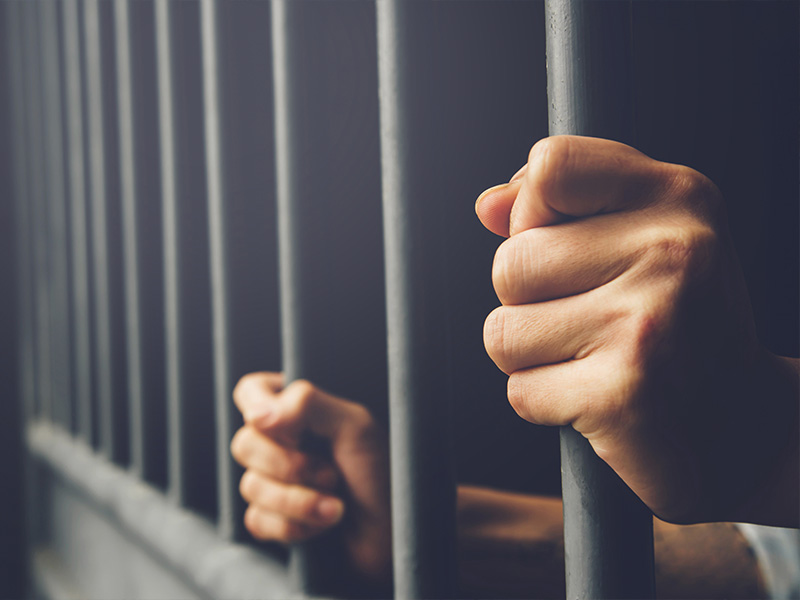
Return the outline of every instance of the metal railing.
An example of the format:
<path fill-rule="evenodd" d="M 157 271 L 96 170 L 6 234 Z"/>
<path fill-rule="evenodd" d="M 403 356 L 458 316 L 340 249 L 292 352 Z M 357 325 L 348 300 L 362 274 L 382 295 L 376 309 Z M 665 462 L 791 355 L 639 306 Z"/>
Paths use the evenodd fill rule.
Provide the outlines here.
<path fill-rule="evenodd" d="M 243 530 L 238 468 L 227 450 L 240 421 L 229 396 L 239 376 L 256 369 L 284 370 L 289 379 L 307 378 L 358 398 L 376 398 L 374 411 L 388 388 L 391 435 L 396 598 L 439 598 L 456 596 L 455 499 L 447 296 L 447 269 L 441 235 L 449 220 L 436 173 L 420 148 L 436 125 L 426 84 L 437 75 L 423 39 L 437 39 L 443 20 L 431 17 L 430 3 L 393 0 L 318 3 L 283 0 L 253 4 L 247 15 L 225 1 L 18 0 L 6 2 L 14 113 L 15 185 L 19 245 L 22 376 L 30 452 L 156 555 L 164 558 L 193 593 L 201 597 L 280 596 L 291 589 L 317 596 L 331 593 L 324 543 L 305 544 L 291 553 L 298 580 L 291 584 L 282 552 L 274 548 L 252 549 Z M 609 475 L 594 456 L 564 432 L 565 471 L 578 474 L 564 486 L 569 597 L 644 597 L 652 594 L 652 539 L 648 512 L 643 512 L 636 536 L 621 535 L 620 500 L 574 496 L 593 492 L 583 484 Z M 604 115 L 583 117 L 585 74 L 568 69 L 595 54 L 578 43 L 599 33 L 625 40 L 625 8 L 598 24 L 580 17 L 581 1 L 548 1 L 548 55 L 551 71 L 551 133 L 607 133 Z M 361 314 L 361 302 L 385 305 L 385 316 L 351 327 Z M 372 112 L 348 114 L 354 96 L 374 99 Z M 340 155 L 353 126 L 375 129 Z M 327 253 L 335 245 L 349 267 L 331 268 Z M 634 556 L 643 560 L 623 576 L 617 558 Z M 344 118 L 336 124 L 322 107 L 335 107 Z M 609 482 L 609 498 L 617 498 L 619 481 Z M 344 86 L 331 85 L 330 77 L 350 78 Z M 624 47 L 607 60 L 625 59 Z M 351 366 L 354 352 L 365 364 Z M 576 75 L 572 83 L 557 70 Z"/>

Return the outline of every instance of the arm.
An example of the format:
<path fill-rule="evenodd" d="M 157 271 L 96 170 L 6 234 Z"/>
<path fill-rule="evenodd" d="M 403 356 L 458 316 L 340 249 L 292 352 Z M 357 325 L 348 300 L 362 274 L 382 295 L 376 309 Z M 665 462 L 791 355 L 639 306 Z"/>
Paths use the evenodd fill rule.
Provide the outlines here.
<path fill-rule="evenodd" d="M 240 489 L 249 506 L 245 519 L 248 530 L 258 539 L 294 543 L 328 531 L 339 536 L 354 572 L 364 579 L 365 585 L 388 584 L 391 578 L 391 522 L 389 503 L 387 436 L 361 406 L 329 394 L 303 381 L 284 388 L 279 374 L 261 373 L 248 375 L 236 386 L 235 399 L 247 423 L 232 440 L 232 455 L 247 469 Z M 561 502 L 557 499 L 460 486 L 458 492 L 458 517 L 460 582 L 462 594 L 471 597 L 556 597 L 564 594 L 563 531 Z M 661 597 L 763 597 L 759 571 L 739 533 L 731 524 L 716 524 L 682 527 L 656 521 L 655 534 L 658 591 Z M 297 442 L 307 430 L 329 439 L 332 453 L 330 461 L 301 451 Z M 323 500 L 335 508 L 329 513 L 319 512 Z"/>
<path fill-rule="evenodd" d="M 510 598 L 531 597 L 544 598 L 563 597 L 565 593 L 562 507 L 559 499 L 503 492 L 461 485 L 458 497 L 459 563 L 462 592 L 476 598 Z M 667 598 L 766 598 L 762 574 L 747 541 L 732 523 L 715 523 L 687 526 L 680 526 L 654 520 L 657 596 Z"/>

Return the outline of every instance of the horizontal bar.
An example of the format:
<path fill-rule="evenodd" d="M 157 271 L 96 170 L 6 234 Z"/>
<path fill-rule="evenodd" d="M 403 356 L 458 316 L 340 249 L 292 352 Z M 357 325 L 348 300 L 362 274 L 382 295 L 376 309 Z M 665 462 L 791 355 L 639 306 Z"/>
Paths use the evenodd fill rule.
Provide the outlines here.
<path fill-rule="evenodd" d="M 652 518 L 649 510 L 595 453 L 587 440 L 570 426 L 561 430 L 561 451 L 567 598 L 653 598 L 655 593 L 653 558 Z M 633 143 L 633 117 L 630 44 L 631 26 L 631 2 L 590 3 L 586 0 L 545 0 L 550 135 L 572 134 L 605 137 Z"/>
<path fill-rule="evenodd" d="M 89 446 L 44 423 L 32 423 L 27 432 L 27 445 L 32 454 L 64 481 L 72 486 L 123 529 L 178 574 L 204 598 L 245 598 L 284 599 L 290 597 L 284 565 L 245 545 L 233 544 L 219 538 L 216 531 L 207 521 L 193 513 L 177 508 L 160 493 L 128 472 L 113 465 L 95 454 Z"/>
<path fill-rule="evenodd" d="M 389 380 L 395 598 L 448 598 L 456 595 L 455 478 L 450 389 L 447 380 L 447 358 L 448 354 L 444 251 L 439 234 L 446 229 L 442 197 L 428 179 L 427 157 L 419 149 L 424 147 L 425 129 L 418 119 L 426 91 L 411 84 L 422 59 L 414 50 L 417 46 L 415 10 L 425 3 L 410 3 L 399 0 L 388 0 L 376 3 L 380 116 Z"/>

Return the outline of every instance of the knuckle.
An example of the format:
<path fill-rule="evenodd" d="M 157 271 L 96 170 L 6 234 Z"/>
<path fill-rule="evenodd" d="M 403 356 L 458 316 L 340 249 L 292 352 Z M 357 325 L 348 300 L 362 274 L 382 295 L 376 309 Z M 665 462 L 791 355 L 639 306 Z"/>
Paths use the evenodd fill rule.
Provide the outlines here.
<path fill-rule="evenodd" d="M 309 406 L 316 392 L 316 387 L 310 382 L 300 378 L 292 383 L 293 391 L 293 407 L 297 414 L 304 414 L 309 408 Z"/>
<path fill-rule="evenodd" d="M 725 211 L 724 202 L 721 192 L 711 179 L 694 169 L 681 165 L 672 165 L 671 174 L 671 185 L 673 189 L 677 190 L 677 194 L 686 204 L 689 208 L 707 217 L 714 222 L 719 222 L 724 219 Z"/>
<path fill-rule="evenodd" d="M 241 427 L 234 435 L 231 441 L 230 448 L 231 454 L 237 462 L 241 463 L 247 460 L 250 454 L 249 430 L 245 427 Z"/>
<path fill-rule="evenodd" d="M 244 523 L 247 530 L 257 539 L 268 539 L 268 536 L 264 530 L 262 524 L 261 519 L 256 508 L 251 506 L 245 511 L 244 518 Z"/>
<path fill-rule="evenodd" d="M 520 233 L 504 241 L 497 249 L 492 268 L 492 280 L 497 296 L 503 305 L 517 305 L 535 300 L 538 292 L 536 282 L 547 271 L 552 260 L 552 254 L 548 249 L 548 244 L 543 242 L 549 233 L 546 228 L 533 228 Z"/>
<path fill-rule="evenodd" d="M 513 374 L 509 376 L 507 387 L 507 395 L 509 403 L 517 415 L 527 420 L 531 420 L 527 402 L 528 398 L 527 387 L 520 376 Z"/>
<path fill-rule="evenodd" d="M 507 320 L 507 309 L 501 306 L 493 310 L 487 317 L 485 321 L 483 335 L 485 348 L 490 357 L 502 371 L 508 351 L 507 347 L 509 342 L 506 332 Z"/>
<path fill-rule="evenodd" d="M 562 175 L 569 164 L 572 152 L 572 142 L 569 136 L 551 136 L 538 141 L 531 149 L 529 154 L 528 183 L 533 186 L 535 193 L 544 197 L 550 196 L 555 190 Z"/>
<path fill-rule="evenodd" d="M 256 477 L 250 470 L 246 470 L 240 480 L 239 491 L 242 498 L 249 502 L 252 501 L 255 495 L 255 489 L 257 485 Z"/>

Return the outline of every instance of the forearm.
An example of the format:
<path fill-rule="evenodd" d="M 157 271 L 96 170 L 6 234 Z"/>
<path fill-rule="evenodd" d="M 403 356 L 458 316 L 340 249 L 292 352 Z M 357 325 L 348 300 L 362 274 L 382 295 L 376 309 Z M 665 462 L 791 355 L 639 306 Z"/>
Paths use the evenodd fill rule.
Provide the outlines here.
<path fill-rule="evenodd" d="M 462 485 L 459 489 L 459 558 L 461 592 L 463 596 L 500 598 L 539 597 L 544 598 L 563 597 L 565 593 L 563 554 L 563 526 L 561 502 L 557 499 L 495 491 Z M 717 523 L 688 526 L 678 526 L 656 520 L 654 526 L 657 589 L 659 598 L 752 598 L 766 596 L 757 563 L 743 537 L 733 524 Z"/>

